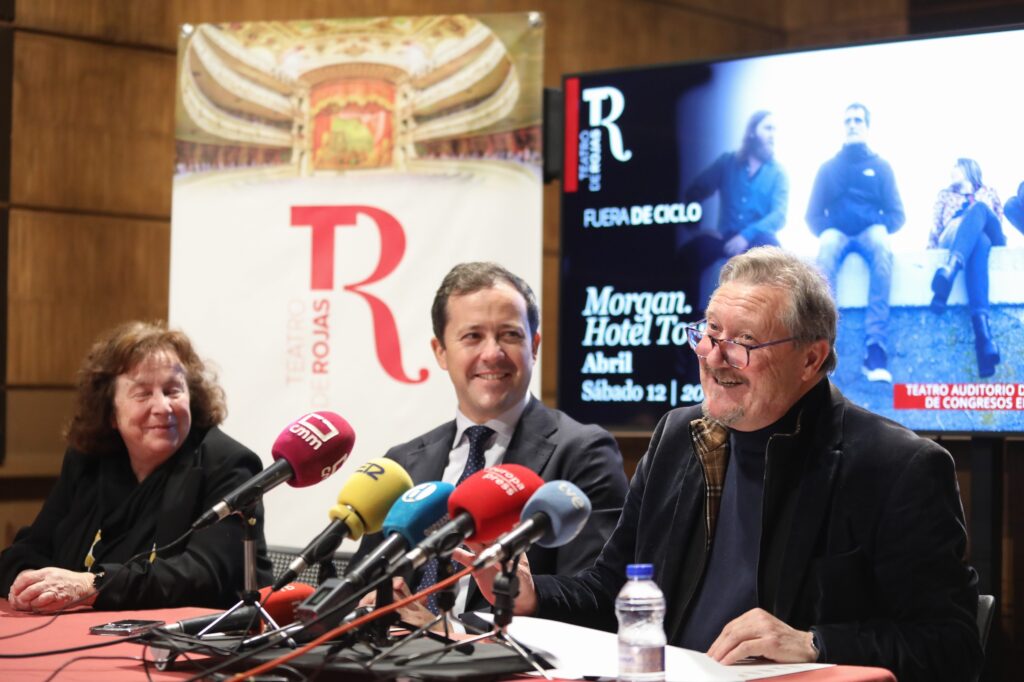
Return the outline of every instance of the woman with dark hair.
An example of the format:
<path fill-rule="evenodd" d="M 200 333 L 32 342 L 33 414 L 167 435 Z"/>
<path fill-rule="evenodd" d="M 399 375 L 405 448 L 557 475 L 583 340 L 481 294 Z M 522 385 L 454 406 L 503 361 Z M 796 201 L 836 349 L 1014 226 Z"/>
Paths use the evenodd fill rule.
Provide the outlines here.
<path fill-rule="evenodd" d="M 191 534 L 185 542 L 167 546 L 189 531 L 192 521 L 262 469 L 260 458 L 217 428 L 226 416 L 223 392 L 182 331 L 169 330 L 161 323 L 127 322 L 95 342 L 79 370 L 76 409 L 65 434 L 68 445 L 60 477 L 33 524 L 19 531 L 13 544 L 0 555 L 0 594 L 7 594 L 12 607 L 22 610 L 54 610 L 79 599 L 100 609 L 132 609 L 190 605 L 222 608 L 233 603 L 244 586 L 242 519 L 234 516 Z M 262 585 L 271 581 L 271 569 L 262 532 L 262 509 L 254 510 L 258 536 L 258 580 Z M 128 562 L 135 555 L 148 552 L 141 560 Z"/>
<path fill-rule="evenodd" d="M 936 270 L 931 283 L 933 294 L 931 309 L 937 313 L 943 312 L 954 280 L 960 270 L 964 270 L 969 305 L 974 331 L 978 370 L 981 377 L 992 376 L 1000 359 L 998 347 L 992 337 L 989 321 L 989 270 L 988 263 L 991 247 L 1004 245 L 1007 241 L 1001 227 L 1002 207 L 999 197 L 993 189 L 984 185 L 979 165 L 973 159 L 959 158 L 953 168 L 951 185 L 939 192 L 934 211 L 934 224 L 928 240 L 928 248 L 946 248 L 950 251 L 947 262 Z"/>

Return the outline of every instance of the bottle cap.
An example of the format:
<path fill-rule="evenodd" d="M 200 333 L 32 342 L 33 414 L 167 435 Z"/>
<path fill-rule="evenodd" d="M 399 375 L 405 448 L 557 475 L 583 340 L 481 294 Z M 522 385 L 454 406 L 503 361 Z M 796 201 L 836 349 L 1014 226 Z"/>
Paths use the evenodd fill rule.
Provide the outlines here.
<path fill-rule="evenodd" d="M 649 580 L 653 578 L 653 564 L 628 564 L 626 570 L 627 579 Z"/>

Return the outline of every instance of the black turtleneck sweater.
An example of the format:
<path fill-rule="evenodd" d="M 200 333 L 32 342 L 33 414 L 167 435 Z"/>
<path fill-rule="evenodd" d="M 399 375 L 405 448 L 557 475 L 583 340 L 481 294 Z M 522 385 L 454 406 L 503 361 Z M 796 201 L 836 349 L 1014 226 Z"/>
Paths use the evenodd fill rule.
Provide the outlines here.
<path fill-rule="evenodd" d="M 802 400 L 779 420 L 763 429 L 751 432 L 729 431 L 729 456 L 715 532 L 703 580 L 693 604 L 682 633 L 681 646 L 698 651 L 707 651 L 727 623 L 758 605 L 757 585 L 762 523 L 762 508 L 766 455 L 770 438 L 777 433 L 793 433 Z"/>

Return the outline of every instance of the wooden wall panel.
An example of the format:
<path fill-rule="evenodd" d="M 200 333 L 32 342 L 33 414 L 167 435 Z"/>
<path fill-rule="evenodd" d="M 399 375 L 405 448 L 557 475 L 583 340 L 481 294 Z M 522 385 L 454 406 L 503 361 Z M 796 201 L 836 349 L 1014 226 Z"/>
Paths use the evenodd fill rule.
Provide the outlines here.
<path fill-rule="evenodd" d="M 691 11 L 715 16 L 741 24 L 754 25 L 773 29 L 777 29 L 781 26 L 783 15 L 783 7 L 790 0 L 664 0 L 664 4 L 670 4 Z"/>
<path fill-rule="evenodd" d="M 171 24 L 171 3 L 166 0 L 103 0 L 97 1 L 69 0 L 16 0 L 16 21 L 19 28 L 26 28 L 72 36 L 82 36 L 121 44 L 159 45 L 167 42 L 168 28 Z"/>
<path fill-rule="evenodd" d="M 170 224 L 165 221 L 139 220 L 12 209 L 9 224 L 9 279 L 7 357 L 8 385 L 70 385 L 86 349 L 100 332 L 126 319 L 167 317 Z"/>
<path fill-rule="evenodd" d="M 20 499 L 9 499 L 3 491 L 4 486 L 21 489 L 24 485 L 20 480 L 16 483 L 0 481 L 0 547 L 6 547 L 11 544 L 17 531 L 22 527 L 30 525 L 37 515 L 41 506 L 41 501 Z M 50 487 L 49 485 L 41 485 L 36 488 L 45 496 Z"/>
<path fill-rule="evenodd" d="M 174 89 L 175 59 L 172 55 L 100 45 L 76 40 L 19 32 L 15 40 L 11 159 L 11 204 L 148 216 L 169 215 L 174 147 Z"/>
<path fill-rule="evenodd" d="M 121 43 L 150 45 L 173 50 L 177 40 L 177 27 L 182 23 L 276 20 L 397 15 L 539 11 L 551 14 L 562 13 L 590 23 L 605 23 L 601 34 L 613 38 L 620 48 L 646 47 L 650 40 L 648 35 L 619 40 L 616 21 L 635 12 L 662 17 L 661 25 L 670 30 L 673 23 L 694 20 L 724 21 L 740 26 L 778 30 L 784 0 L 656 0 L 307 0 L 299 3 L 276 0 L 108 0 L 102 2 L 68 2 L 60 0 L 34 0 L 18 4 L 16 21 L 20 27 Z M 677 40 L 673 43 L 679 47 L 684 41 Z M 559 28 L 570 29 L 572 24 Z"/>
<path fill-rule="evenodd" d="M 18 389 L 8 391 L 5 417 L 7 426 L 4 441 L 6 456 L 0 468 L 0 479 L 56 476 L 59 472 L 66 445 L 61 435 L 63 429 L 70 417 L 73 408 L 74 392 L 70 389 Z M 0 483 L 9 487 L 10 483 Z"/>
<path fill-rule="evenodd" d="M 786 34 L 786 45 L 790 47 L 841 44 L 882 39 L 906 35 L 908 23 L 907 0 L 865 0 L 861 2 L 822 2 L 818 0 L 787 0 L 784 4 L 782 21 Z"/>

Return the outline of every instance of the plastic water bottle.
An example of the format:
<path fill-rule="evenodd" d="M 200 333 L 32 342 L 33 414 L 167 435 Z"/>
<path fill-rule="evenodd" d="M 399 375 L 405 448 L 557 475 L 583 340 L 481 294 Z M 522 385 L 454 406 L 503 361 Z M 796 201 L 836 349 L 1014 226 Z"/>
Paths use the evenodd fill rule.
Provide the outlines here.
<path fill-rule="evenodd" d="M 649 564 L 629 564 L 627 568 L 627 581 L 616 598 L 616 613 L 619 625 L 618 634 L 618 678 L 620 682 L 659 682 L 665 679 L 664 659 L 666 640 L 663 625 L 665 610 L 665 599 L 659 587 L 653 580 L 653 566 Z"/>

